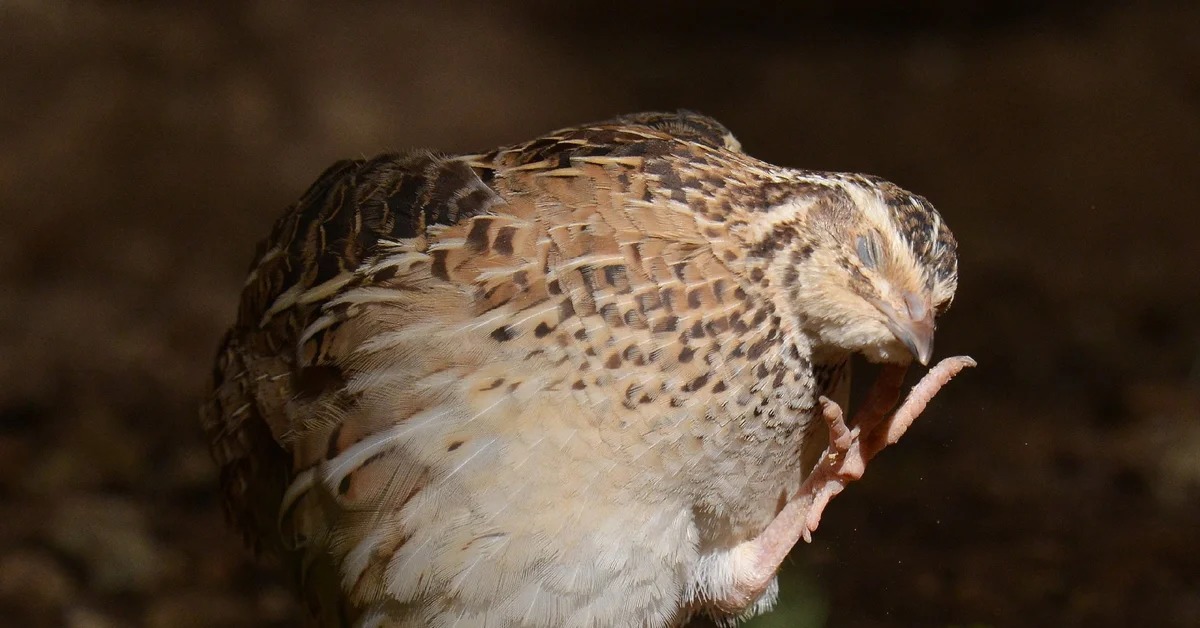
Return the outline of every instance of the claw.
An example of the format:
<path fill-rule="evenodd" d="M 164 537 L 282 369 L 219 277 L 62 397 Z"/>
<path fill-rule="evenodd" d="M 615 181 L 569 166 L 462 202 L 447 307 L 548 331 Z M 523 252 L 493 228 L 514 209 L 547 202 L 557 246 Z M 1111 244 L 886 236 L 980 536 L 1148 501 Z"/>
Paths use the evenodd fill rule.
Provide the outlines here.
<path fill-rule="evenodd" d="M 759 536 L 738 546 L 734 553 L 746 559 L 737 562 L 735 586 L 728 599 L 714 601 L 719 607 L 737 609 L 758 598 L 768 587 L 783 560 L 800 538 L 809 543 L 826 506 L 849 483 L 862 477 L 868 462 L 883 449 L 898 440 L 941 388 L 963 369 L 977 365 L 973 358 L 958 356 L 942 360 L 915 385 L 903 403 L 892 413 L 899 397 L 907 366 L 885 366 L 863 405 L 855 414 L 852 429 L 845 422 L 842 408 L 826 397 L 819 398 L 820 411 L 828 427 L 829 445 L 796 494 Z"/>

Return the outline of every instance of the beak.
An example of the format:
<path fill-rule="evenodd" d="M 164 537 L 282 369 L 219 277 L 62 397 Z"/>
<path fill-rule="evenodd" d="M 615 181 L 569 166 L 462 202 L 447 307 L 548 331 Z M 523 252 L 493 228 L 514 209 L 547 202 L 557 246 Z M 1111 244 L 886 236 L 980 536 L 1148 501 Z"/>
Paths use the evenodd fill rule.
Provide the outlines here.
<path fill-rule="evenodd" d="M 901 313 L 882 303 L 875 304 L 888 318 L 887 325 L 897 339 L 905 345 L 920 364 L 927 366 L 932 355 L 935 326 L 933 312 L 924 299 L 909 292 L 905 297 L 905 311 Z"/>

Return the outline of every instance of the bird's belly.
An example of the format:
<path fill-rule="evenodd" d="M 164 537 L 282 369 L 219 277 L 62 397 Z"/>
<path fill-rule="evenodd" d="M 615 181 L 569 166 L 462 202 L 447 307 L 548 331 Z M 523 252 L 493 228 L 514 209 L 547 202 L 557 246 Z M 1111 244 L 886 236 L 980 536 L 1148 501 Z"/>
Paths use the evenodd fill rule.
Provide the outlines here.
<path fill-rule="evenodd" d="M 565 398 L 552 403 L 529 403 L 516 395 L 480 414 L 476 408 L 447 407 L 444 435 L 426 435 L 379 468 L 429 468 L 428 482 L 404 504 L 399 524 L 407 538 L 389 555 L 382 557 L 385 584 L 371 606 L 396 608 L 396 625 L 610 626 L 669 625 L 683 603 L 691 566 L 697 562 L 697 533 L 686 495 L 666 483 L 651 481 L 656 447 L 644 443 L 639 451 L 609 431 L 595 429 L 583 408 Z M 471 438 L 454 436 L 469 424 Z M 642 465 L 630 458 L 636 450 Z M 439 610 L 429 614 L 434 601 Z"/>
<path fill-rule="evenodd" d="M 703 557 L 753 538 L 774 518 L 783 498 L 793 493 L 800 480 L 802 433 L 791 428 L 746 433 L 742 422 L 663 414 L 618 418 L 608 405 L 592 403 L 568 392 L 540 390 L 530 378 L 504 398 L 480 396 L 448 402 L 437 425 L 396 452 L 401 459 L 384 463 L 377 471 L 428 469 L 428 480 L 404 506 L 399 523 L 408 537 L 384 560 L 386 576 L 379 603 L 401 602 L 404 614 L 429 607 L 421 600 L 437 600 L 445 609 L 414 624 L 436 626 L 466 618 L 463 624 L 565 626 L 642 624 L 644 618 L 658 618 L 643 625 L 671 625 L 699 579 Z"/>

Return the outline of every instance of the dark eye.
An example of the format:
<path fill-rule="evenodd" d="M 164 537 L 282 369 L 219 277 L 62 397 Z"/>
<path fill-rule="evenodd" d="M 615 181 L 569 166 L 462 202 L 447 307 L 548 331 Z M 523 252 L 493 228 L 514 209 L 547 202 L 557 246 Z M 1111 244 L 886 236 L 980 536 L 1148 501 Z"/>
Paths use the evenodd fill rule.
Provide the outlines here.
<path fill-rule="evenodd" d="M 878 249 L 874 240 L 868 236 L 860 235 L 856 241 L 856 248 L 857 254 L 862 263 L 869 269 L 875 269 L 878 264 Z"/>

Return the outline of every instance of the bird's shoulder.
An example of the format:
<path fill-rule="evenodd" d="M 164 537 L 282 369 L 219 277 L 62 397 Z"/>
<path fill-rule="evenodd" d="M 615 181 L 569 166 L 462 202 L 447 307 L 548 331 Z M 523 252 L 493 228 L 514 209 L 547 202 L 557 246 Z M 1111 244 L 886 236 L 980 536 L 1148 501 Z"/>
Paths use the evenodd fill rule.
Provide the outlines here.
<path fill-rule="evenodd" d="M 716 223 L 728 201 L 747 160 L 733 135 L 715 120 L 692 112 L 634 114 L 562 129 L 522 143 L 475 154 L 447 155 L 429 151 L 384 154 L 373 158 L 341 161 L 328 168 L 284 214 L 257 250 L 241 300 L 238 324 L 251 327 L 295 306 L 318 301 L 343 288 L 381 277 L 355 277 L 370 261 L 395 253 L 397 243 L 426 253 L 449 249 L 458 237 L 467 253 L 506 253 L 514 240 L 520 219 L 547 228 L 613 209 L 631 211 L 629 205 L 643 205 L 642 214 L 659 213 L 659 221 L 646 220 L 638 227 L 667 230 L 663 237 L 704 238 L 681 227 L 688 209 Z M 676 211 L 651 211 L 649 206 L 661 200 L 676 200 Z M 442 268 L 435 258 L 431 271 L 436 277 Z M 485 240 L 499 249 L 482 250 Z"/>

